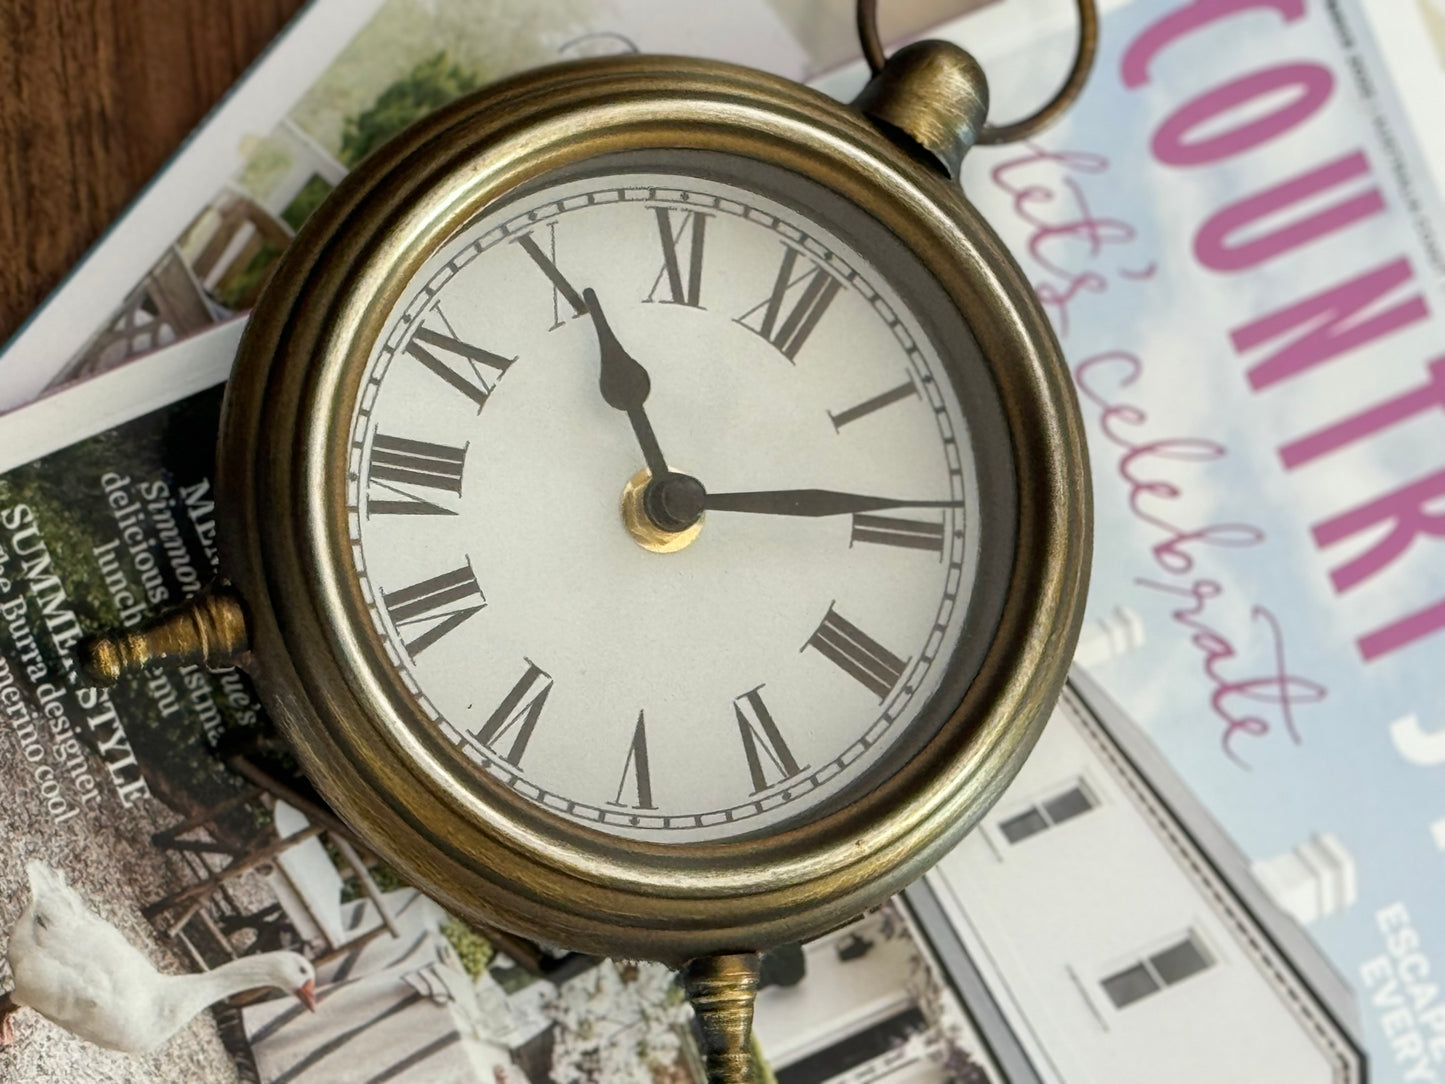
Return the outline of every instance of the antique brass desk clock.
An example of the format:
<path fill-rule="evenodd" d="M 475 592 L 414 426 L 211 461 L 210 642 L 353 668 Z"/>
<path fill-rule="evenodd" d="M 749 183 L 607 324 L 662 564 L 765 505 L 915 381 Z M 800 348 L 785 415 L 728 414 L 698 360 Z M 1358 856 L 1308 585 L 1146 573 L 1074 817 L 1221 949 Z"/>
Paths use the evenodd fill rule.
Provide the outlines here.
<path fill-rule="evenodd" d="M 128 667 L 183 657 L 245 667 L 317 787 L 380 854 L 456 913 L 553 944 L 598 954 L 657 959 L 678 967 L 701 1020 L 711 1080 L 749 1080 L 747 1042 L 760 951 L 844 924 L 918 876 L 976 821 L 1020 767 L 1061 687 L 1081 619 L 1091 541 L 1084 440 L 1060 351 L 1019 269 L 950 180 L 983 127 L 987 88 L 974 60 L 953 45 L 920 42 L 883 63 L 867 2 L 859 20 L 877 75 L 851 109 L 782 79 L 719 63 L 664 57 L 603 58 L 533 71 L 450 106 L 390 142 L 342 184 L 296 238 L 252 317 L 228 391 L 218 453 L 224 580 L 147 629 L 97 638 L 87 649 L 90 672 L 112 682 Z M 1082 0 L 1083 40 L 1070 94 L 1093 53 L 1093 10 Z"/>

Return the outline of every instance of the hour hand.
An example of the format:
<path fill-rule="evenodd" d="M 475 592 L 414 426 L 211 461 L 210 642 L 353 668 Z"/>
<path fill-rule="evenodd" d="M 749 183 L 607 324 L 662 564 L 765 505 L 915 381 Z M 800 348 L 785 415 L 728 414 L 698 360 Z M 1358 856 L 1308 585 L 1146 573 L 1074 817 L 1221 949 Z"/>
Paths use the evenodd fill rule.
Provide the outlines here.
<path fill-rule="evenodd" d="M 583 298 L 593 322 L 600 348 L 600 365 L 599 388 L 604 401 L 616 409 L 627 412 L 642 408 L 650 392 L 650 379 L 648 373 L 624 348 L 609 325 L 594 291 L 590 288 L 583 291 Z"/>
<path fill-rule="evenodd" d="M 644 404 L 650 392 L 650 379 L 646 370 L 624 348 L 609 325 L 594 290 L 588 288 L 583 291 L 583 298 L 593 322 L 599 345 L 600 360 L 599 389 L 603 399 L 608 405 L 627 414 L 639 443 L 646 464 L 654 479 L 668 474 L 666 463 L 644 409 Z"/>

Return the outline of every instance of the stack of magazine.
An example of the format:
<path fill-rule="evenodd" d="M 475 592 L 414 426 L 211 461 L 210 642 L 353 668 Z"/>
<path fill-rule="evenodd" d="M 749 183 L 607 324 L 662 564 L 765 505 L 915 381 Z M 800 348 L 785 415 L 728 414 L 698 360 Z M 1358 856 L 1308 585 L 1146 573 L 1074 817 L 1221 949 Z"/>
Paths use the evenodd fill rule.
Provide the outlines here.
<path fill-rule="evenodd" d="M 889 1082 L 1428 1082 L 1445 1076 L 1445 478 L 1445 0 L 1106 0 L 1097 68 L 1079 104 L 1039 139 L 970 154 L 962 188 L 1013 250 L 1063 343 L 1089 433 L 1097 522 L 1089 618 L 1071 681 L 1032 759 L 984 822 L 918 884 L 848 928 L 767 956 L 755 1027 L 760 1076 L 787 1084 Z M 87 689 L 70 655 L 83 631 L 135 623 L 202 587 L 215 564 L 214 443 L 224 382 L 249 308 L 305 217 L 368 151 L 432 107 L 513 71 L 560 58 L 633 50 L 706 55 L 769 69 L 846 100 L 863 84 L 845 0 L 743 0 L 725 5 L 629 0 L 314 0 L 0 356 L 0 920 L 7 929 L 27 904 L 26 863 L 43 860 L 164 972 L 205 971 L 268 949 L 294 948 L 315 962 L 320 1012 L 274 992 L 204 1013 L 151 1055 L 104 1051 L 26 1012 L 0 1055 L 0 1081 L 523 1082 L 701 1081 L 690 1011 L 669 972 L 657 965 L 568 955 L 459 922 L 379 863 L 306 786 L 242 677 L 193 667 Z M 911 0 L 894 5 L 901 36 L 955 39 L 985 61 L 997 114 L 1022 113 L 1051 93 L 1076 34 L 1064 0 Z"/>

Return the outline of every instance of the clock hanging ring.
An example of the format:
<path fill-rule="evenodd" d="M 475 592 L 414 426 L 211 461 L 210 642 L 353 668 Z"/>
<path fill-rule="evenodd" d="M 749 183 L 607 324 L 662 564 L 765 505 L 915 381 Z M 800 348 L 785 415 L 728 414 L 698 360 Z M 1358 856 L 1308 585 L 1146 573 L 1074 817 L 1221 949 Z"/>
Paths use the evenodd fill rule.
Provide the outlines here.
<path fill-rule="evenodd" d="M 1060 350 L 1019 268 L 947 176 L 982 128 L 987 89 L 963 51 L 923 42 L 890 61 L 851 110 L 785 80 L 716 62 L 639 56 L 580 61 L 524 74 L 444 109 L 375 152 L 316 212 L 283 258 L 248 327 L 227 395 L 217 455 L 223 583 L 152 628 L 94 642 L 87 667 L 111 679 L 128 665 L 183 656 L 245 667 L 317 788 L 380 854 L 457 914 L 572 949 L 683 964 L 814 937 L 879 903 L 930 867 L 996 800 L 1032 747 L 1063 682 L 1082 618 L 1092 524 L 1083 433 Z M 737 1021 L 750 1012 L 749 965 L 691 968 L 690 995 L 711 1022 L 729 1019 L 714 1079 L 740 1079 Z M 524 348 L 455 324 L 457 306 L 484 306 L 491 283 L 494 321 L 517 320 L 535 286 L 542 322 Z M 521 670 L 473 696 L 454 675 L 486 670 L 502 643 Z M 779 643 L 777 674 L 733 676 L 730 661 Z M 613 711 L 613 688 L 658 688 L 659 702 Z M 650 237 L 645 276 L 629 280 L 631 227 Z M 556 237 L 593 237 L 592 264 L 558 255 Z M 501 615 L 554 647 L 550 659 L 488 618 Z M 611 757 L 606 787 L 585 794 L 586 762 Z M 798 464 L 797 477 L 727 475 L 779 461 Z M 898 381 L 867 367 L 870 344 L 897 361 Z M 695 744 L 697 760 L 664 759 L 667 725 L 676 750 Z M 570 738 L 551 724 L 574 695 Z M 567 572 L 609 554 L 590 580 Z M 580 659 L 566 691 L 557 659 Z"/>

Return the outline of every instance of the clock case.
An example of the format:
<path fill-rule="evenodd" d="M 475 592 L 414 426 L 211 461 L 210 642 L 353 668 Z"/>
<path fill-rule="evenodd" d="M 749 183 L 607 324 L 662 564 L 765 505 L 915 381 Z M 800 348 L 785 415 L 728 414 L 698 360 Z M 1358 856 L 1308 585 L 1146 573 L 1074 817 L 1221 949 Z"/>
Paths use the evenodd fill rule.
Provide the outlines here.
<path fill-rule="evenodd" d="M 1020 269 L 942 167 L 966 149 L 966 132 L 904 137 L 915 121 L 886 113 L 899 98 L 882 93 L 882 125 L 797 84 L 732 65 L 679 58 L 629 56 L 576 62 L 526 73 L 448 107 L 383 146 L 337 189 L 294 240 L 251 318 L 224 401 L 217 481 L 223 573 L 233 585 L 211 601 L 220 627 L 244 617 L 247 650 L 238 657 L 317 788 L 380 855 L 456 914 L 549 943 L 603 955 L 657 959 L 676 966 L 709 954 L 756 951 L 818 935 L 875 905 L 926 871 L 977 821 L 1010 782 L 1033 745 L 1062 687 L 1081 621 L 1092 542 L 1086 448 L 1068 373 L 1055 338 Z M 550 173 L 603 155 L 649 149 L 718 151 L 764 161 L 810 178 L 865 210 L 916 254 L 973 330 L 1002 406 L 1017 493 L 1014 556 L 992 637 L 974 678 L 941 728 L 882 784 L 813 822 L 736 842 L 661 845 L 626 841 L 552 814 L 480 775 L 419 711 L 358 626 L 366 611 L 355 577 L 347 578 L 346 470 L 350 412 L 367 359 L 404 287 L 434 249 L 494 201 Z"/>

